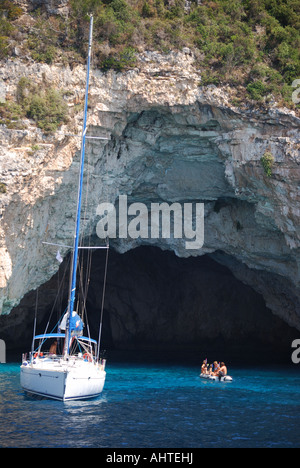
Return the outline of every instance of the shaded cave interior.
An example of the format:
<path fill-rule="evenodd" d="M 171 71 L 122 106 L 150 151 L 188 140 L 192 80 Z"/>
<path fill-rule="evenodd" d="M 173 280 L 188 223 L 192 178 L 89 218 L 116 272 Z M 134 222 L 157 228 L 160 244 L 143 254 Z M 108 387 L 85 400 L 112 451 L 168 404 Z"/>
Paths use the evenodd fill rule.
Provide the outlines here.
<path fill-rule="evenodd" d="M 101 349 L 107 351 L 107 356 L 127 353 L 136 360 L 143 355 L 155 359 L 178 361 L 182 359 L 197 363 L 207 357 L 210 361 L 215 359 L 239 363 L 284 362 L 290 363 L 291 344 L 298 334 L 297 330 L 288 325 L 268 309 L 262 296 L 236 278 L 229 269 L 218 262 L 210 254 L 201 257 L 179 258 L 171 251 L 164 251 L 156 247 L 142 246 L 122 254 L 110 249 Z M 33 291 L 26 295 L 10 315 L 0 317 L 0 328 L 7 345 L 8 355 L 30 350 L 32 335 L 37 293 Z M 69 262 L 67 257 L 54 277 L 38 289 L 37 333 L 43 333 L 52 310 L 49 332 L 62 315 L 67 303 L 69 274 L 68 269 Z M 91 336 L 97 339 L 101 306 L 105 253 L 101 251 L 95 251 L 92 257 L 90 281 L 87 303 Z M 61 285 L 60 294 L 56 294 L 60 284 Z M 227 256 L 222 252 L 218 252 L 219 256 Z"/>

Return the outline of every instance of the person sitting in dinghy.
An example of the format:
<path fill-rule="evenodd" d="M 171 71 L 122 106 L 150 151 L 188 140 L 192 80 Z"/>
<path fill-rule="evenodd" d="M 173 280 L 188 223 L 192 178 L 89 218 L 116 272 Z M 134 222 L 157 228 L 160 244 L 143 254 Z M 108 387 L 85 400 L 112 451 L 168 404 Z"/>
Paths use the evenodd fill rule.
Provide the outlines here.
<path fill-rule="evenodd" d="M 227 376 L 227 368 L 224 362 L 221 362 L 221 367 L 220 367 L 218 375 L 220 379 L 223 377 Z"/>
<path fill-rule="evenodd" d="M 218 376 L 219 374 L 220 366 L 218 362 L 216 360 L 213 364 L 213 374 L 214 376 Z"/>
<path fill-rule="evenodd" d="M 201 374 L 207 374 L 207 362 L 205 359 L 205 362 L 204 360 L 201 368 Z"/>

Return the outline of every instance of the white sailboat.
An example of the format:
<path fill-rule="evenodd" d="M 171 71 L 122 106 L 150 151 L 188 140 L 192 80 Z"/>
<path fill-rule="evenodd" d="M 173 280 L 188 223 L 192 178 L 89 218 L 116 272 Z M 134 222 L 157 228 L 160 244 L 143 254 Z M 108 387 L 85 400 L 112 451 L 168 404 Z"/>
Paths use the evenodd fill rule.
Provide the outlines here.
<path fill-rule="evenodd" d="M 83 177 L 87 123 L 89 76 L 91 57 L 93 22 L 93 17 L 91 16 L 90 23 L 89 44 L 87 66 L 87 74 L 85 96 L 84 121 L 82 133 L 81 156 L 76 218 L 71 267 L 69 298 L 67 310 L 60 321 L 57 332 L 53 333 L 45 333 L 41 335 L 35 335 L 35 325 L 31 351 L 28 356 L 23 354 L 20 370 L 20 380 L 22 388 L 26 393 L 63 401 L 81 399 L 94 398 L 101 394 L 105 383 L 106 374 L 105 369 L 105 360 L 100 360 L 100 343 L 102 320 L 100 321 L 99 338 L 98 342 L 88 336 L 83 336 L 83 320 L 74 309 L 76 297 L 76 276 L 77 272 L 80 230 L 80 221 Z M 44 352 L 43 347 L 48 340 L 55 341 L 48 352 Z M 57 344 L 64 351 L 57 355 Z M 105 288 L 103 288 L 103 305 Z M 108 244 L 104 248 L 108 251 Z M 107 267 L 107 257 L 106 255 L 106 269 Z"/>

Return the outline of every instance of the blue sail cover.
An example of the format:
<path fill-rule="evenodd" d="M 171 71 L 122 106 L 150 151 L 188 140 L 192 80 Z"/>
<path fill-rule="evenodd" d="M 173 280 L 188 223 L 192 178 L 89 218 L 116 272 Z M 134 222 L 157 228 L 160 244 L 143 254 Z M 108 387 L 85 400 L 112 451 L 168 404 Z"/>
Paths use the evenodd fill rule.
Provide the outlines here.
<path fill-rule="evenodd" d="M 74 311 L 73 311 L 72 315 L 71 313 L 69 324 L 70 336 L 78 336 L 82 335 L 83 331 L 84 325 L 81 319 L 78 314 Z M 58 330 L 59 332 L 64 331 L 66 330 L 68 317 L 68 313 L 66 313 L 61 321 L 60 326 L 59 324 Z"/>
<path fill-rule="evenodd" d="M 71 336 L 75 336 L 82 335 L 84 326 L 82 321 L 78 314 L 75 312 L 74 311 L 70 318 L 70 328 Z"/>

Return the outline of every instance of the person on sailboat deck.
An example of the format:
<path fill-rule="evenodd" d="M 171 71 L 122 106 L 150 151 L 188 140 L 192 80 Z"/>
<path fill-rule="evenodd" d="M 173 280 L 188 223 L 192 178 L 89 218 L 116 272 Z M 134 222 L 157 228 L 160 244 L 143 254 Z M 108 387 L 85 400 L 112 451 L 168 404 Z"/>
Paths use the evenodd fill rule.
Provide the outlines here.
<path fill-rule="evenodd" d="M 50 347 L 49 352 L 49 354 L 56 355 L 57 353 L 57 340 L 55 340 Z"/>

